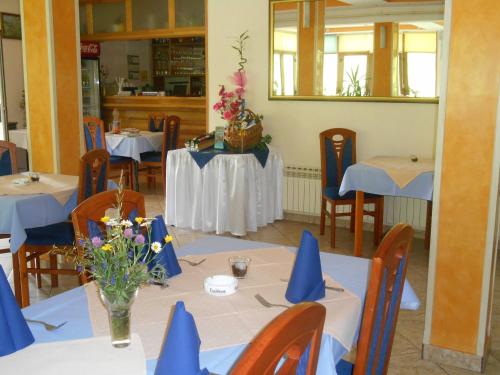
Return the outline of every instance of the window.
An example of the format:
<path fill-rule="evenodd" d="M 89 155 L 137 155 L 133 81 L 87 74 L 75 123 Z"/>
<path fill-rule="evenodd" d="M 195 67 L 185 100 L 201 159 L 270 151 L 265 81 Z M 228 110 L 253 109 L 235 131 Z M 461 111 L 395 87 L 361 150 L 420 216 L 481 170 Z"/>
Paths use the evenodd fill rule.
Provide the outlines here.
<path fill-rule="evenodd" d="M 276 31 L 274 34 L 274 48 L 275 52 L 273 56 L 274 61 L 273 82 L 273 91 L 274 95 L 282 95 L 291 96 L 296 94 L 296 88 L 297 60 L 296 56 L 297 46 L 297 37 L 296 30 L 291 30 L 289 31 Z"/>

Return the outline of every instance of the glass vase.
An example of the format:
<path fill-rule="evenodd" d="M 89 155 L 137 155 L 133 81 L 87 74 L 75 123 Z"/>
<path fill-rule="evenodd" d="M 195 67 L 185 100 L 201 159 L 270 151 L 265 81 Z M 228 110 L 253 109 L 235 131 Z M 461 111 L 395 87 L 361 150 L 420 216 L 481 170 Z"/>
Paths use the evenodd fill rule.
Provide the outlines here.
<path fill-rule="evenodd" d="M 131 342 L 130 333 L 131 307 L 139 290 L 137 289 L 126 298 L 122 298 L 119 300 L 114 300 L 100 290 L 100 295 L 105 307 L 107 308 L 112 345 L 117 348 L 123 348 L 129 346 Z"/>

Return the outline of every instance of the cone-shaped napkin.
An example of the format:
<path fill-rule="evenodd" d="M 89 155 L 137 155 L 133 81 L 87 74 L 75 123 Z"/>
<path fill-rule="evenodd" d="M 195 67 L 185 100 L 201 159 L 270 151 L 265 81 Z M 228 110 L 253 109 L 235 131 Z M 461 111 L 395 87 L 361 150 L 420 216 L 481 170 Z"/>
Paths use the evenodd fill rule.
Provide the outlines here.
<path fill-rule="evenodd" d="M 34 342 L 34 338 L 30 330 L 18 305 L 7 280 L 5 273 L 1 265 L 0 266 L 0 356 L 4 356 L 15 352 L 26 347 Z"/>
<path fill-rule="evenodd" d="M 286 297 L 288 301 L 295 304 L 306 301 L 315 301 L 325 297 L 325 282 L 322 275 L 321 265 L 318 242 L 316 238 L 308 231 L 304 230 L 301 240 L 300 246 L 298 249 L 294 265 L 286 293 Z"/>
<path fill-rule="evenodd" d="M 160 253 L 156 255 L 155 263 L 163 265 L 168 275 L 168 277 L 172 277 L 181 273 L 182 271 L 180 267 L 175 253 L 171 242 L 165 244 L 165 238 L 168 234 L 168 232 L 162 215 L 158 215 L 152 223 L 151 230 L 151 243 L 156 242 L 161 242 L 163 249 Z"/>
<path fill-rule="evenodd" d="M 186 311 L 183 301 L 177 301 L 170 326 L 167 334 L 166 339 L 155 370 L 155 375 L 208 375 L 209 373 L 207 369 L 200 370 L 199 357 L 200 341 L 195 322 L 192 315 Z"/>

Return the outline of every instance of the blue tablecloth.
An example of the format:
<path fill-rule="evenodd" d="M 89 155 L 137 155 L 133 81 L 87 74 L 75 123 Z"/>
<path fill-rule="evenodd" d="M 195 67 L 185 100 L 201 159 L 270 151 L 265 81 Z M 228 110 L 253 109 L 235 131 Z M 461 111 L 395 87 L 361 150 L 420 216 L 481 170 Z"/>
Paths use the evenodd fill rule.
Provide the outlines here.
<path fill-rule="evenodd" d="M 53 196 L 49 194 L 6 196 L 0 196 L 0 234 L 6 234 L 10 235 L 10 251 L 16 253 L 26 240 L 26 234 L 25 229 L 39 227 L 49 225 L 68 220 L 70 214 L 77 204 L 77 188 L 64 205 L 61 205 Z M 108 184 L 108 189 L 116 189 L 118 185 L 109 179 Z"/>
<path fill-rule="evenodd" d="M 234 152 L 227 150 L 217 150 L 212 147 L 208 149 L 200 151 L 191 151 L 189 152 L 197 164 L 201 169 L 211 160 L 216 156 L 222 154 L 235 154 Z M 264 169 L 269 155 L 269 150 L 267 146 L 263 149 L 255 149 L 244 152 L 247 154 L 253 154 L 259 162 Z"/>
<path fill-rule="evenodd" d="M 345 172 L 341 185 L 339 193 L 343 195 L 349 191 L 362 191 L 368 193 L 391 196 L 397 196 L 421 199 L 426 200 L 432 200 L 433 188 L 433 172 L 426 172 L 421 174 L 402 189 L 388 176 L 384 170 L 360 163 L 349 166 Z"/>
<path fill-rule="evenodd" d="M 87 307 L 87 299 L 83 287 L 79 287 L 70 291 L 28 307 L 22 311 L 27 318 L 40 319 L 53 323 L 68 321 L 66 325 L 56 331 L 48 332 L 38 325 L 29 324 L 37 343 L 92 337 L 92 329 Z M 321 253 L 323 271 L 360 297 L 364 302 L 371 261 L 367 259 L 325 253 Z M 178 256 L 207 253 L 272 247 L 278 245 L 221 237 L 211 236 L 193 242 L 177 250 Z M 207 367 L 211 372 L 219 374 L 226 374 L 244 349 L 246 345 L 239 345 L 229 348 L 207 351 L 200 353 L 200 363 L 202 368 Z M 323 335 L 317 374 L 322 375 L 335 375 L 335 365 L 347 351 L 345 347 L 332 337 L 327 334 Z M 420 302 L 406 281 L 402 299 L 402 308 L 418 309 Z M 148 374 L 154 374 L 156 360 L 147 360 Z"/>

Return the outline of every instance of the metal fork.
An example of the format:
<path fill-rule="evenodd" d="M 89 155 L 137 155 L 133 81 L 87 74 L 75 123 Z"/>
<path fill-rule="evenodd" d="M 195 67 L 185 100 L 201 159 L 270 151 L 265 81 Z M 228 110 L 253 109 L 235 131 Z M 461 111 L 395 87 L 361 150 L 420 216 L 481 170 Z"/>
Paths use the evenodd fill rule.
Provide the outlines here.
<path fill-rule="evenodd" d="M 183 261 L 187 263 L 192 266 L 197 266 L 202 263 L 207 259 L 205 258 L 204 258 L 198 261 L 192 261 L 182 258 L 178 258 L 179 261 Z"/>
<path fill-rule="evenodd" d="M 65 325 L 67 322 L 68 321 L 63 322 L 58 325 L 54 325 L 43 321 L 30 319 L 25 318 L 26 321 L 32 323 L 42 324 L 47 331 L 53 331 L 58 329 Z"/>
<path fill-rule="evenodd" d="M 325 288 L 331 290 L 339 292 L 343 292 L 346 291 L 342 288 L 327 286 L 325 286 Z M 280 281 L 284 282 L 288 282 L 290 280 L 284 279 L 280 279 Z"/>
<path fill-rule="evenodd" d="M 263 297 L 259 294 L 255 294 L 254 297 L 264 306 L 269 308 L 272 307 L 280 307 L 289 308 L 289 306 L 280 304 L 274 304 L 269 302 Z"/>

